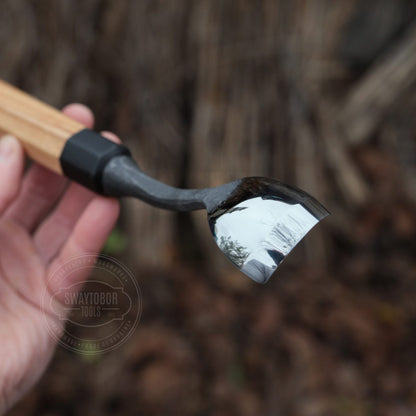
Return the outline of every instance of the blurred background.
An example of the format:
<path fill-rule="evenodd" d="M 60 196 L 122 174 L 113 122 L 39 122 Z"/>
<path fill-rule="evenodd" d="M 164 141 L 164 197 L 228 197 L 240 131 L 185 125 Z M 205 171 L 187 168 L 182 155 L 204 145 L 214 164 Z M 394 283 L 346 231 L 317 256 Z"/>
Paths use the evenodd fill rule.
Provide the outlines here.
<path fill-rule="evenodd" d="M 154 209 L 136 200 L 123 200 L 121 218 L 105 249 L 133 271 L 142 291 L 143 311 L 138 330 L 123 346 L 105 355 L 92 357 L 59 348 L 44 378 L 9 415 L 263 415 L 307 416 L 340 415 L 416 415 L 416 7 L 415 1 L 271 0 L 117 0 L 2 0 L 0 4 L 0 77 L 58 107 L 77 100 L 91 106 L 96 116 L 96 128 L 115 131 L 125 141 L 145 172 L 172 185 L 184 187 L 215 186 L 247 175 L 269 176 L 305 189 L 333 212 L 293 252 L 266 286 L 256 285 L 231 266 L 215 246 L 202 212 L 180 214 Z"/>

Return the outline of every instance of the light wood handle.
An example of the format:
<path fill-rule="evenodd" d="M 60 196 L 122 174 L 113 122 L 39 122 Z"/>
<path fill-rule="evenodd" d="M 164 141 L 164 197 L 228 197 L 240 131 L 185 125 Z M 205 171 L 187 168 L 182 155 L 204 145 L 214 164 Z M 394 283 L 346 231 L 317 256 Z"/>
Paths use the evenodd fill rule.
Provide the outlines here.
<path fill-rule="evenodd" d="M 61 112 L 1 80 L 0 81 L 0 131 L 14 135 L 21 141 L 28 156 L 37 162 L 50 169 L 62 175 L 62 168 L 59 160 L 66 142 L 70 137 L 85 128 L 82 124 L 73 120 L 66 116 Z"/>

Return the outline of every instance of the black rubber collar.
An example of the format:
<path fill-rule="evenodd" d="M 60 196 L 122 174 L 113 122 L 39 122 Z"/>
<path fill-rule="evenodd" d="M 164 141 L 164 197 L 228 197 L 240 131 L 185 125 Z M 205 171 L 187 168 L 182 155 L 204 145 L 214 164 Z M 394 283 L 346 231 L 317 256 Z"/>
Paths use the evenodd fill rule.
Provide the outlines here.
<path fill-rule="evenodd" d="M 84 129 L 72 136 L 66 143 L 60 158 L 61 167 L 65 176 L 96 192 L 101 193 L 103 192 L 101 180 L 103 170 L 107 163 L 114 157 L 120 155 L 130 155 L 130 151 L 125 146 L 117 144 L 88 129 Z"/>

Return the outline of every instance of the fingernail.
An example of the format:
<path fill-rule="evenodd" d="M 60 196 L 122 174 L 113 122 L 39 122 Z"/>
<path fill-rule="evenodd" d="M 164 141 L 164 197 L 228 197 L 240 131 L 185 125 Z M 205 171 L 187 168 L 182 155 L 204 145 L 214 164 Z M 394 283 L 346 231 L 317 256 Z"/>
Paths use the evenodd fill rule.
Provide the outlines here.
<path fill-rule="evenodd" d="M 16 138 L 10 135 L 4 135 L 0 140 L 0 159 L 5 160 L 11 155 L 15 146 L 16 140 Z"/>

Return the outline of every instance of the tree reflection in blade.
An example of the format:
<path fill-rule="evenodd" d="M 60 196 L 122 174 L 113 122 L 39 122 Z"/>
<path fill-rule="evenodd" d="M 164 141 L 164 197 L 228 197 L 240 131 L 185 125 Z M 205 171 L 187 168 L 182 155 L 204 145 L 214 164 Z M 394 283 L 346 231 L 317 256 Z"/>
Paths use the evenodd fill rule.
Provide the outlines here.
<path fill-rule="evenodd" d="M 244 201 L 229 209 L 220 215 L 210 218 L 210 228 L 219 247 L 230 260 L 244 273 L 258 283 L 266 283 L 285 257 L 319 220 L 300 204 L 287 203 L 280 200 L 268 199 L 261 197 L 255 197 Z"/>

